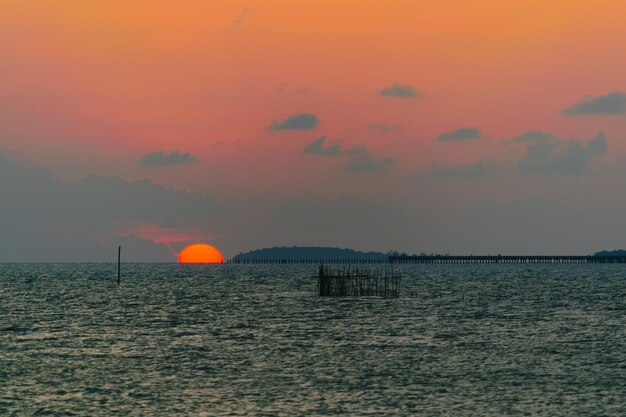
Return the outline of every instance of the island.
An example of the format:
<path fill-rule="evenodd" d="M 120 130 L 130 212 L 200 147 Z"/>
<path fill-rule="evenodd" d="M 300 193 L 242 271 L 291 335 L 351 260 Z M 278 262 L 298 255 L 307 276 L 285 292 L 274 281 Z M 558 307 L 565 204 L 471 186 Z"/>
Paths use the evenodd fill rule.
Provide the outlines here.
<path fill-rule="evenodd" d="M 282 247 L 262 248 L 239 254 L 232 258 L 232 263 L 239 263 L 261 261 L 267 261 L 290 260 L 296 261 L 315 260 L 338 260 L 347 261 L 356 260 L 361 261 L 365 260 L 378 261 L 386 261 L 388 258 L 388 254 L 372 251 L 364 252 L 346 248 L 326 247 L 297 247 L 299 246 L 287 247 Z"/>

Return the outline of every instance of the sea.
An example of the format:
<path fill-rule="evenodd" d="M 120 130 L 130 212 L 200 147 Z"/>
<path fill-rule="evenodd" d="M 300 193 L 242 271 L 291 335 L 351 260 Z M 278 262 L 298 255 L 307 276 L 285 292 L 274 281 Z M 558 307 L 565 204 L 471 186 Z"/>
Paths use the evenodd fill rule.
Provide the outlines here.
<path fill-rule="evenodd" d="M 626 266 L 617 264 L 578 265 L 574 264 L 402 265 L 393 267 L 402 272 L 400 298 L 352 297 L 317 297 L 317 265 L 234 265 L 122 264 L 119 286 L 116 264 L 0 264 L 0 416 L 587 416 L 626 416 Z"/>

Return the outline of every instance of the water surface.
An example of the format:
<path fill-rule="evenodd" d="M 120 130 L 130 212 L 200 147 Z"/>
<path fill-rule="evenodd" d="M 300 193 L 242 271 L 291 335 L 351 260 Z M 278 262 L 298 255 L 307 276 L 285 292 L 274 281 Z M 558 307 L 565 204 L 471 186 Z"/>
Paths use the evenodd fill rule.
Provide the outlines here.
<path fill-rule="evenodd" d="M 361 415 L 392 416 L 595 415 L 626 415 L 626 268 L 621 265 L 401 265 L 404 274 L 400 299 L 314 297 L 316 265 L 251 265 L 183 266 L 172 264 L 123 264 L 122 286 L 116 286 L 116 264 L 0 264 L 0 415 L 87 415 L 91 416 L 212 415 Z"/>

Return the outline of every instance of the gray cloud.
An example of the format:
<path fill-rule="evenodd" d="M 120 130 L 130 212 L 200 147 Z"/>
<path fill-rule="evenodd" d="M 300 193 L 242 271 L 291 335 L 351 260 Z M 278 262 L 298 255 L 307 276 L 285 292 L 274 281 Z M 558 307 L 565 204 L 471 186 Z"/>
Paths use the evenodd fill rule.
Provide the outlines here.
<path fill-rule="evenodd" d="M 503 174 L 510 173 L 545 175 L 550 174 L 581 174 L 589 171 L 594 159 L 606 153 L 607 149 L 607 142 L 604 134 L 600 133 L 584 144 L 578 139 L 560 140 L 550 133 L 539 131 L 528 131 L 507 141 L 509 143 L 528 144 L 526 151 L 517 161 L 510 161 L 506 163 L 500 163 L 490 160 L 483 160 L 473 163 L 449 166 L 433 165 L 430 171 L 431 176 L 438 178 L 476 179 L 501 177 Z"/>
<path fill-rule="evenodd" d="M 456 178 L 471 179 L 492 178 L 497 174 L 498 168 L 494 162 L 489 160 L 479 161 L 475 163 L 444 167 L 441 167 L 435 164 L 431 170 L 431 175 L 438 178 Z"/>
<path fill-rule="evenodd" d="M 312 92 L 311 88 L 307 87 L 297 88 L 293 88 L 287 83 L 283 83 L 274 88 L 274 92 L 279 95 L 290 93 L 297 95 L 307 95 L 311 93 Z"/>
<path fill-rule="evenodd" d="M 233 22 L 233 25 L 236 26 L 241 26 L 243 23 L 245 19 L 251 11 L 251 9 L 249 8 L 244 8 L 238 16 Z"/>
<path fill-rule="evenodd" d="M 411 85 L 401 85 L 395 82 L 393 85 L 385 88 L 378 93 L 380 96 L 402 98 L 418 98 L 421 94 Z"/>
<path fill-rule="evenodd" d="M 16 150 L 11 148 L 7 148 L 0 146 L 0 156 L 4 156 L 10 159 L 19 156 L 19 151 Z"/>
<path fill-rule="evenodd" d="M 368 149 L 363 146 L 357 146 L 348 151 L 350 158 L 349 162 L 344 167 L 342 171 L 352 173 L 371 173 L 387 171 L 393 164 L 393 159 L 389 158 L 379 158 L 377 159 L 373 158 Z"/>
<path fill-rule="evenodd" d="M 516 143 L 523 143 L 544 142 L 551 142 L 556 140 L 556 138 L 553 134 L 540 131 L 529 131 L 514 137 L 509 142 Z"/>
<path fill-rule="evenodd" d="M 452 132 L 447 132 L 442 134 L 437 137 L 436 141 L 455 141 L 474 140 L 483 138 L 480 130 L 474 127 L 467 127 L 463 128 L 460 128 Z"/>
<path fill-rule="evenodd" d="M 173 166 L 189 164 L 197 161 L 197 158 L 187 152 L 181 154 L 177 149 L 168 154 L 162 151 L 155 151 L 140 158 L 139 163 L 148 166 Z"/>
<path fill-rule="evenodd" d="M 407 212 L 399 208 L 364 199 L 343 195 L 336 199 L 326 204 L 302 200 L 291 200 L 285 201 L 275 207 L 271 214 L 272 225 L 279 235 L 283 235 L 288 244 L 309 245 L 322 245 L 348 247 L 359 249 L 376 250 L 386 251 L 392 248 L 415 242 L 415 237 L 413 233 L 407 233 L 406 224 L 412 224 L 413 217 Z"/>
<path fill-rule="evenodd" d="M 586 145 L 582 144 L 578 139 L 572 139 L 568 141 L 563 141 L 552 138 L 548 136 L 538 136 L 542 139 L 532 141 L 526 152 L 518 162 L 516 167 L 518 172 L 525 174 L 581 174 L 588 171 L 591 163 L 595 158 L 604 154 L 607 150 L 607 142 L 604 133 L 599 133 L 589 140 Z"/>
<path fill-rule="evenodd" d="M 275 93 L 281 95 L 279 94 L 284 94 L 288 92 L 289 90 L 289 85 L 286 83 L 281 83 L 281 84 L 275 87 L 274 90 Z"/>
<path fill-rule="evenodd" d="M 315 115 L 308 113 L 298 113 L 300 114 L 289 115 L 286 119 L 282 121 L 274 120 L 268 127 L 269 130 L 306 130 L 315 129 L 319 124 L 319 120 Z"/>
<path fill-rule="evenodd" d="M 323 136 L 309 144 L 303 149 L 302 153 L 310 155 L 325 155 L 330 156 L 335 155 L 339 155 L 343 152 L 341 142 L 337 141 L 331 142 L 328 146 L 324 147 L 324 143 L 328 137 Z"/>
<path fill-rule="evenodd" d="M 384 123 L 369 123 L 368 128 L 372 130 L 376 130 L 384 133 L 388 133 L 399 130 L 397 125 L 392 125 Z"/>
<path fill-rule="evenodd" d="M 626 114 L 626 93 L 620 92 L 613 92 L 606 95 L 595 97 L 591 95 L 586 96 L 582 100 L 570 107 L 562 111 L 563 114 L 571 116 L 594 115 L 605 115 L 609 116 Z"/>
<path fill-rule="evenodd" d="M 324 146 L 327 137 L 323 136 L 304 147 L 302 154 L 325 156 L 347 156 L 349 159 L 342 171 L 349 173 L 370 173 L 386 171 L 394 162 L 392 158 L 381 158 L 377 159 L 372 156 L 367 147 L 360 145 L 354 146 L 351 148 L 343 149 L 341 141 L 332 141 L 329 145 Z"/>
<path fill-rule="evenodd" d="M 148 226 L 153 230 L 192 231 L 197 234 L 212 235 L 219 231 L 225 221 L 233 217 L 233 212 L 221 204 L 216 198 L 187 191 L 167 188 L 148 180 L 128 181 L 116 176 L 89 175 L 74 181 L 58 181 L 46 169 L 24 166 L 0 156 L 0 190 L 2 213 L 0 219 L 0 260 L 27 261 L 107 261 L 112 259 L 111 248 L 118 244 L 122 244 L 126 261 L 150 260 L 175 261 L 174 257 L 167 248 L 152 241 L 137 238 L 138 230 Z"/>

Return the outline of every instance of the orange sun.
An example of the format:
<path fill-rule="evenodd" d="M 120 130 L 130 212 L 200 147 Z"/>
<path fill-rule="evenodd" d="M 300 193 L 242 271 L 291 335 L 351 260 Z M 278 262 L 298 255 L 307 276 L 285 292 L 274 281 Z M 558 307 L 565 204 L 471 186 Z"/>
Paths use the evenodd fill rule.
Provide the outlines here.
<path fill-rule="evenodd" d="M 223 263 L 224 259 L 221 253 L 213 246 L 206 244 L 193 244 L 188 246 L 178 254 L 178 263 Z"/>

